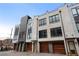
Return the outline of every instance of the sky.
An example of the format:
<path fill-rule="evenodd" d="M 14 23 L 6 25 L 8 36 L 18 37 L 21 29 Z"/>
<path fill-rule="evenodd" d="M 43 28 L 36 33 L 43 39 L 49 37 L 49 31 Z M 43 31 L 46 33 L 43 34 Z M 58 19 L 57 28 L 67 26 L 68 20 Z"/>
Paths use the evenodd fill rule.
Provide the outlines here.
<path fill-rule="evenodd" d="M 13 3 L 14 4 L 10 3 L 0 3 L 0 37 L 10 37 L 11 30 L 13 27 L 13 32 L 14 34 L 14 29 L 15 25 L 19 24 L 20 22 L 21 17 L 27 15 L 32 16 L 30 17 L 37 15 L 43 14 L 44 13 L 48 10 L 49 11 L 54 10 L 62 6 L 64 4 L 58 3 L 15 3 L 17 4 Z"/>

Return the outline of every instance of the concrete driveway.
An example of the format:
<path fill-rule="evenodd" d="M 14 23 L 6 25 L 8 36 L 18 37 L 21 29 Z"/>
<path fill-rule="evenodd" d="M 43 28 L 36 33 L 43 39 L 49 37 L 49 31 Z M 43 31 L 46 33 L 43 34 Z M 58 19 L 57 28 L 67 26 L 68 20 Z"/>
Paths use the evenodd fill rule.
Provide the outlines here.
<path fill-rule="evenodd" d="M 10 51 L 0 51 L 0 56 L 67 56 L 62 54 L 58 54 L 46 53 L 36 53 L 26 52 L 22 52 Z"/>

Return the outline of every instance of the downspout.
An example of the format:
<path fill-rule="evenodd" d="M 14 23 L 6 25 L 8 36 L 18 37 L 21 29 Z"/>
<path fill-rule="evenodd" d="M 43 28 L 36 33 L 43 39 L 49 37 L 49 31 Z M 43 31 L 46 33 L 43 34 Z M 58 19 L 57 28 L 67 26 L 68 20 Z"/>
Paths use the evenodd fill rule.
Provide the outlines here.
<path fill-rule="evenodd" d="M 66 53 L 67 56 L 68 54 L 67 47 L 65 37 L 65 31 L 63 22 L 61 10 L 59 12 L 61 20 L 62 28 L 64 40 L 65 49 Z"/>
<path fill-rule="evenodd" d="M 39 47 L 38 36 L 38 17 L 37 20 L 37 25 L 36 36 L 37 44 L 35 45 L 38 45 L 36 51 L 37 49 L 38 54 L 39 52 Z"/>

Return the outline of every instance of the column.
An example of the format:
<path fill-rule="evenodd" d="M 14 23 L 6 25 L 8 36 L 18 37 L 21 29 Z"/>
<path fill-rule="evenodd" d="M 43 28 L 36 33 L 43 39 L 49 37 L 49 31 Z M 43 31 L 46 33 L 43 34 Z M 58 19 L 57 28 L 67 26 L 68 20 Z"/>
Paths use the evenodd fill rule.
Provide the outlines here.
<path fill-rule="evenodd" d="M 70 51 L 69 47 L 68 40 L 66 40 L 65 43 L 67 47 L 66 46 L 67 52 L 68 54 L 66 55 L 70 55 Z"/>
<path fill-rule="evenodd" d="M 68 55 L 67 47 L 68 48 L 67 46 L 66 39 L 64 39 L 64 44 L 66 55 Z"/>
<path fill-rule="evenodd" d="M 41 43 L 37 42 L 37 51 L 39 54 L 40 50 L 40 44 Z"/>
<path fill-rule="evenodd" d="M 25 43 L 22 43 L 22 53 L 24 51 L 24 47 Z"/>
<path fill-rule="evenodd" d="M 52 42 L 49 42 L 48 46 L 49 44 L 49 53 L 52 53 L 53 51 L 52 46 Z"/>
<path fill-rule="evenodd" d="M 19 47 L 18 51 L 20 51 L 21 45 L 21 43 L 19 43 Z"/>
<path fill-rule="evenodd" d="M 32 43 L 32 54 L 34 52 L 33 41 Z"/>
<path fill-rule="evenodd" d="M 74 41 L 77 53 L 79 56 L 79 47 L 77 39 L 74 40 Z"/>

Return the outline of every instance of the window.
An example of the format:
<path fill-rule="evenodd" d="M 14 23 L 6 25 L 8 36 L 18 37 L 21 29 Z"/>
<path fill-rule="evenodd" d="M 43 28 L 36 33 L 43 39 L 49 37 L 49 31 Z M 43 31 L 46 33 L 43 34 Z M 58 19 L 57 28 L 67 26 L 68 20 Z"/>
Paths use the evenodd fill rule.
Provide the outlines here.
<path fill-rule="evenodd" d="M 72 8 L 72 12 L 74 16 L 77 16 L 77 11 L 75 8 L 73 10 Z"/>
<path fill-rule="evenodd" d="M 54 17 L 56 17 L 56 21 L 59 21 L 59 15 L 58 14 Z"/>
<path fill-rule="evenodd" d="M 19 28 L 15 28 L 15 33 L 14 34 L 15 36 L 18 35 Z"/>
<path fill-rule="evenodd" d="M 79 7 L 77 10 L 77 11 L 79 15 Z"/>
<path fill-rule="evenodd" d="M 39 31 L 39 38 L 46 38 L 47 36 L 47 30 L 43 30 Z"/>
<path fill-rule="evenodd" d="M 32 28 L 31 26 L 28 30 L 28 39 L 31 39 L 32 35 Z"/>
<path fill-rule="evenodd" d="M 76 23 L 76 26 L 79 33 L 79 23 Z"/>
<path fill-rule="evenodd" d="M 57 13 L 56 15 L 50 16 L 49 17 L 49 22 L 51 23 L 60 21 L 59 20 L 59 15 Z"/>
<path fill-rule="evenodd" d="M 59 28 L 51 28 L 50 31 L 51 33 L 51 37 L 63 36 L 62 35 L 61 27 L 57 27 Z"/>
<path fill-rule="evenodd" d="M 77 7 L 72 9 L 72 13 L 74 17 L 79 15 L 79 8 Z"/>
<path fill-rule="evenodd" d="M 39 26 L 46 25 L 46 18 L 42 18 L 44 19 L 40 19 L 39 22 Z"/>
<path fill-rule="evenodd" d="M 20 32 L 19 37 L 20 38 L 25 38 L 26 35 L 25 32 Z"/>
<path fill-rule="evenodd" d="M 74 19 L 76 26 L 76 27 L 79 33 L 79 7 L 76 7 L 72 9 L 72 14 L 73 12 Z"/>

